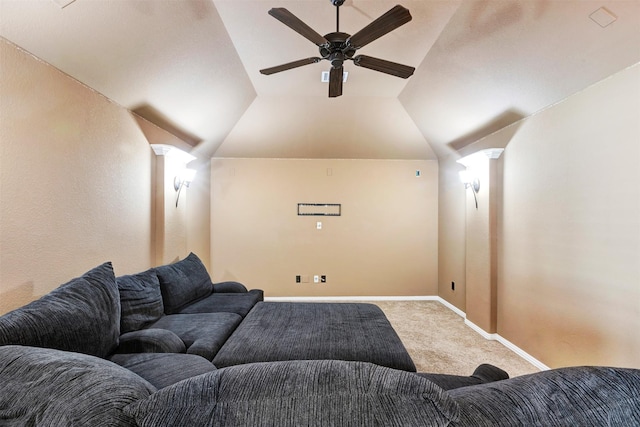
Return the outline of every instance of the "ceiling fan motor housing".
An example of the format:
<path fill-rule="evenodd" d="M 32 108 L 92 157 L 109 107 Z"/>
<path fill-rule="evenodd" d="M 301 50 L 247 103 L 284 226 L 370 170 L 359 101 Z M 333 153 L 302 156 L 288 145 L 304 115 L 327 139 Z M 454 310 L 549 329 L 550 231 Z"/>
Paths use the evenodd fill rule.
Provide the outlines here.
<path fill-rule="evenodd" d="M 351 35 L 346 33 L 338 32 L 333 32 L 324 36 L 328 43 L 319 47 L 320 56 L 324 59 L 329 60 L 334 68 L 342 66 L 344 60 L 352 59 L 356 51 L 347 41 Z"/>

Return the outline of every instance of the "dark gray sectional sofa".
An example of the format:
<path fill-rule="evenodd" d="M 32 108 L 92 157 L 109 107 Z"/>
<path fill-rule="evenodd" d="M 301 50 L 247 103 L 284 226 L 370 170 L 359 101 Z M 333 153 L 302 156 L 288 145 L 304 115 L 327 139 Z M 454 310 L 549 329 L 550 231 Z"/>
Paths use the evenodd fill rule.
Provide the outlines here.
<path fill-rule="evenodd" d="M 602 367 L 570 367 L 509 379 L 505 372 L 490 365 L 480 365 L 470 377 L 411 372 L 416 369 L 383 314 L 367 304 L 340 304 L 264 303 L 262 292 L 232 281 L 214 285 L 198 257 L 191 253 L 185 260 L 132 275 L 115 277 L 111 264 L 106 262 L 33 302 L 0 317 L 0 426 L 425 426 L 539 426 L 640 425 L 640 370 Z"/>

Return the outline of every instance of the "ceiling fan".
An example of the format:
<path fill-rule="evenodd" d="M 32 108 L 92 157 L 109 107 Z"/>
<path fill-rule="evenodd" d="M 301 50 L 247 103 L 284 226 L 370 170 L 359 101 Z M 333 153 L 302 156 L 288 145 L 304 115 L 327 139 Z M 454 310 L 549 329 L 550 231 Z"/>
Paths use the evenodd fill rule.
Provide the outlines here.
<path fill-rule="evenodd" d="M 400 5 L 397 5 L 353 35 L 339 31 L 339 8 L 346 0 L 330 0 L 336 8 L 336 31 L 322 36 L 285 8 L 273 8 L 267 13 L 278 20 L 318 46 L 320 57 L 312 57 L 260 70 L 261 74 L 268 75 L 319 62 L 327 59 L 331 64 L 329 80 L 329 97 L 337 97 L 342 95 L 343 69 L 343 62 L 351 59 L 355 65 L 406 79 L 413 74 L 415 68 L 405 65 L 365 55 L 355 55 L 356 51 L 364 46 L 408 22 L 412 19 L 409 10 Z"/>

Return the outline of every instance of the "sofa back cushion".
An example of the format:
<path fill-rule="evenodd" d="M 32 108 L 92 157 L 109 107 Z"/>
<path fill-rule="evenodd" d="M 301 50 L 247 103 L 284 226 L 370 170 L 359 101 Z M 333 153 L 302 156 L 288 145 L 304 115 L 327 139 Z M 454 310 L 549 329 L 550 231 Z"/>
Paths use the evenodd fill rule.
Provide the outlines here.
<path fill-rule="evenodd" d="M 145 398 L 155 391 L 155 387 L 134 373 L 111 362 L 83 354 L 48 349 L 20 346 L 1 346 L 0 354 L 0 424 L 11 426 L 98 426 L 110 427 L 131 426 L 135 424 L 131 417 L 123 413 L 122 408 L 131 403 Z"/>
<path fill-rule="evenodd" d="M 118 276 L 116 280 L 120 296 L 121 308 L 121 334 L 142 329 L 147 326 L 156 321 L 164 314 L 164 309 L 159 280 L 154 270 L 153 269 L 133 275 Z"/>
<path fill-rule="evenodd" d="M 182 425 L 251 426 L 309 426 L 314 425 L 337 426 L 445 426 L 459 415 L 456 403 L 434 384 L 412 373 L 390 369 L 369 363 L 324 360 L 320 361 L 292 361 L 248 364 L 225 368 L 185 380 L 163 389 L 146 399 L 129 405 L 124 411 L 134 417 L 139 427 L 156 427 Z"/>
<path fill-rule="evenodd" d="M 451 426 L 487 426 L 496 427 L 527 426 L 640 426 L 640 370 L 633 369 L 589 366 L 561 368 L 517 377 L 507 380 L 454 389 L 447 392 L 460 406 L 460 419 Z"/>
<path fill-rule="evenodd" d="M 118 344 L 120 332 L 120 321 L 121 311 L 118 291 L 111 263 L 106 262 L 50 292 L 39 299 L 0 317 L 0 346 L 10 344 L 51 348 L 88 354 L 104 358 L 114 351 Z"/>
<path fill-rule="evenodd" d="M 174 314 L 179 312 L 181 308 L 187 305 L 211 294 L 213 289 L 213 285 L 206 269 L 200 259 L 195 254 L 191 253 L 184 259 L 172 264 L 156 267 L 155 271 L 159 279 L 162 296 L 164 304 L 164 309 L 166 314 Z"/>

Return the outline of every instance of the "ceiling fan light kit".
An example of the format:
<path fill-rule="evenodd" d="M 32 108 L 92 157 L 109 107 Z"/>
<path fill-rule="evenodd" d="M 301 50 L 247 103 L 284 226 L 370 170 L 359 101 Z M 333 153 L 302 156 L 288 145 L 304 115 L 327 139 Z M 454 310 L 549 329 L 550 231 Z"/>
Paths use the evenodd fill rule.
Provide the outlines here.
<path fill-rule="evenodd" d="M 344 68 L 344 61 L 351 60 L 357 66 L 388 74 L 405 79 L 411 76 L 416 69 L 413 67 L 365 55 L 355 55 L 357 50 L 412 20 L 409 10 L 400 5 L 397 5 L 353 35 L 339 31 L 339 8 L 345 0 L 329 0 L 336 8 L 336 31 L 322 36 L 285 8 L 273 8 L 267 13 L 318 46 L 320 57 L 312 57 L 291 62 L 277 66 L 260 70 L 262 74 L 269 75 L 326 60 L 330 62 L 331 68 L 329 75 L 329 97 L 337 97 L 342 95 L 342 88 Z"/>

